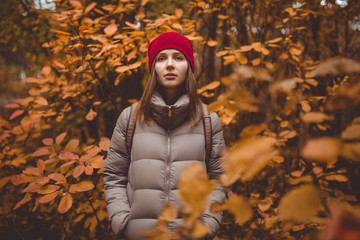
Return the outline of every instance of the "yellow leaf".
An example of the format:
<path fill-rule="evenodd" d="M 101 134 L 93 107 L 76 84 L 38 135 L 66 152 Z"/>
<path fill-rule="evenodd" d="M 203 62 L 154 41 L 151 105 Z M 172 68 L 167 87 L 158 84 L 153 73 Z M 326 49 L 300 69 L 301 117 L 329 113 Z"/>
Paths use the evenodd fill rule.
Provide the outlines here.
<path fill-rule="evenodd" d="M 281 41 L 284 39 L 281 37 L 276 38 L 271 40 L 266 41 L 267 45 L 269 43 L 276 43 Z"/>
<path fill-rule="evenodd" d="M 81 181 L 83 182 L 78 182 L 80 183 L 70 185 L 70 188 L 69 192 L 72 193 L 88 191 L 94 188 L 95 187 L 93 183 L 90 181 Z"/>
<path fill-rule="evenodd" d="M 213 204 L 211 210 L 215 212 L 220 212 L 226 210 L 233 214 L 235 218 L 236 223 L 240 225 L 242 225 L 251 219 L 253 215 L 251 207 L 247 200 L 243 197 L 233 193 L 229 195 L 229 197 L 222 205 L 218 204 Z"/>
<path fill-rule="evenodd" d="M 341 141 L 336 138 L 324 137 L 322 138 L 312 139 L 308 141 L 304 147 L 301 152 L 303 157 L 309 160 L 317 161 L 322 162 L 331 162 L 336 161 L 340 151 Z"/>
<path fill-rule="evenodd" d="M 88 113 L 85 118 L 89 121 L 91 121 L 96 118 L 97 114 L 98 113 L 94 111 L 93 112 L 92 107 Z"/>
<path fill-rule="evenodd" d="M 60 213 L 64 213 L 68 211 L 71 207 L 73 202 L 73 199 L 70 193 L 64 193 L 62 197 L 58 206 L 58 212 Z"/>
<path fill-rule="evenodd" d="M 195 223 L 197 219 L 201 217 L 209 202 L 209 198 L 208 194 L 210 194 L 216 186 L 218 184 L 214 181 L 209 181 L 206 172 L 204 168 L 201 164 L 197 163 L 191 163 L 184 169 L 181 175 L 180 179 L 179 186 L 178 185 L 180 191 L 179 196 L 180 199 L 185 205 L 183 212 L 185 222 L 191 225 Z"/>
<path fill-rule="evenodd" d="M 64 149 L 66 151 L 70 152 L 74 152 L 79 145 L 79 139 L 71 139 L 66 145 Z"/>
<path fill-rule="evenodd" d="M 245 46 L 241 46 L 239 51 L 242 52 L 247 52 L 251 50 L 252 48 L 252 46 L 250 45 L 243 45 Z"/>
<path fill-rule="evenodd" d="M 318 189 L 311 185 L 304 185 L 290 191 L 290 192 L 286 193 L 284 197 L 280 200 L 279 209 L 279 216 L 285 219 L 289 219 L 294 220 L 298 222 L 307 222 L 310 218 L 314 216 L 323 208 L 321 200 L 321 194 Z"/>
<path fill-rule="evenodd" d="M 247 181 L 252 179 L 273 157 L 277 155 L 277 151 L 273 149 L 276 142 L 276 139 L 268 137 L 259 137 L 257 138 L 252 138 L 241 141 L 232 146 L 229 150 L 225 152 L 224 157 L 224 165 L 223 163 L 224 173 L 220 177 L 221 182 L 226 185 L 230 185 L 239 179 L 243 181 Z"/>
<path fill-rule="evenodd" d="M 168 204 L 170 205 L 166 205 L 162 210 L 161 214 L 158 218 L 158 225 L 161 225 L 166 226 L 167 223 L 177 218 L 178 214 L 178 212 L 177 205 L 173 204 Z"/>

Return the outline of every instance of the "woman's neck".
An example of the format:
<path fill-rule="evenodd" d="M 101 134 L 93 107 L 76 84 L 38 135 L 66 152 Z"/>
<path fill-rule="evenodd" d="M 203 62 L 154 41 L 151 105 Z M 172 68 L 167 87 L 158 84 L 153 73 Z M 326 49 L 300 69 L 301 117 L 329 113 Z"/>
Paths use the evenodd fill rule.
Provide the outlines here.
<path fill-rule="evenodd" d="M 175 103 L 177 99 L 181 96 L 183 92 L 183 88 L 166 89 L 160 88 L 160 91 L 159 91 L 167 105 L 171 105 Z"/>

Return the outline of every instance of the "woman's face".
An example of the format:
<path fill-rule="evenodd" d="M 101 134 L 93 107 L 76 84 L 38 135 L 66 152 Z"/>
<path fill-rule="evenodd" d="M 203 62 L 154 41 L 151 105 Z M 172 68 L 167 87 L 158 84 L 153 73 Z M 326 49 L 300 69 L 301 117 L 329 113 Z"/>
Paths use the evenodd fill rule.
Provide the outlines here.
<path fill-rule="evenodd" d="M 181 87 L 185 81 L 187 71 L 189 66 L 185 56 L 179 51 L 175 49 L 164 49 L 158 53 L 156 57 L 155 68 L 156 75 L 158 84 L 165 90 L 168 89 L 176 89 Z"/>

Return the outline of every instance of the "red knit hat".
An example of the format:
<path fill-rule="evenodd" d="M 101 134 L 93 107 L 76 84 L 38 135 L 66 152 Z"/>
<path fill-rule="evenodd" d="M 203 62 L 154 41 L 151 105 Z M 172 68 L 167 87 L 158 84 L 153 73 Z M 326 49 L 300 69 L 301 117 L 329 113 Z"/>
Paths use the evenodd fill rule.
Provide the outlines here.
<path fill-rule="evenodd" d="M 151 71 L 151 66 L 156 55 L 162 50 L 171 48 L 172 49 L 176 49 L 182 52 L 190 63 L 191 67 L 194 72 L 194 64 L 193 49 L 191 41 L 187 38 L 180 34 L 175 32 L 167 32 L 160 35 L 152 41 L 149 45 L 148 50 L 149 68 Z"/>

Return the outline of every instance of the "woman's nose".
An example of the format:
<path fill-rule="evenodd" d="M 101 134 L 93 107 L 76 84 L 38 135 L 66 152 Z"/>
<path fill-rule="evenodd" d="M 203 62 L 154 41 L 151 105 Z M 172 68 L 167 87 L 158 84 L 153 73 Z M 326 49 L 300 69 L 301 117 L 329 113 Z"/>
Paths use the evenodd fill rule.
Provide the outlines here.
<path fill-rule="evenodd" d="M 167 65 L 168 70 L 169 68 L 172 69 L 174 68 L 173 63 L 173 59 L 172 58 L 168 58 Z"/>

